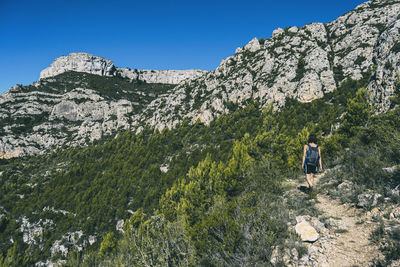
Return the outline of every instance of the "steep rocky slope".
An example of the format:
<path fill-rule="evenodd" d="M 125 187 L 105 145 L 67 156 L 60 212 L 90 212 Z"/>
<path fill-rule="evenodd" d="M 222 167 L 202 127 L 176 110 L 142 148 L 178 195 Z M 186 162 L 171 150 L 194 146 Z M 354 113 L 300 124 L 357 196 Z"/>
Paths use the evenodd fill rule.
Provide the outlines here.
<path fill-rule="evenodd" d="M 400 70 L 399 64 L 400 40 L 399 27 L 400 1 L 375 0 L 365 3 L 328 24 L 312 23 L 301 28 L 295 27 L 275 30 L 270 39 L 264 40 L 253 39 L 245 46 L 237 49 L 234 55 L 223 60 L 217 69 L 198 78 L 183 82 L 174 90 L 174 94 L 156 99 L 146 110 L 152 114 L 151 125 L 159 128 L 172 127 L 183 117 L 187 117 L 194 121 L 198 119 L 207 124 L 216 116 L 227 111 L 228 101 L 242 105 L 250 98 L 255 98 L 265 105 L 272 103 L 276 108 L 284 105 L 287 96 L 305 102 L 322 97 L 326 92 L 331 92 L 347 78 L 355 79 L 370 78 L 368 89 L 381 111 L 387 110 L 390 106 L 389 98 L 394 93 L 397 74 Z"/>
<path fill-rule="evenodd" d="M 45 78 L 29 86 L 15 86 L 0 96 L 0 150 L 4 157 L 13 157 L 26 154 L 35 154 L 58 147 L 82 145 L 105 136 L 114 134 L 119 130 L 129 129 L 137 124 L 131 118 L 136 114 L 140 114 L 142 110 L 146 106 L 160 94 L 169 92 L 175 85 L 161 84 L 149 84 L 138 81 L 133 81 L 119 77 L 107 77 L 79 72 L 65 72 L 55 77 Z"/>
<path fill-rule="evenodd" d="M 400 71 L 399 59 L 400 55 L 400 1 L 375 0 L 363 4 L 328 24 L 312 23 L 299 28 L 276 29 L 268 40 L 253 38 L 246 46 L 237 49 L 234 55 L 223 60 L 216 70 L 211 72 L 195 70 L 179 71 L 170 70 L 162 71 L 127 69 L 115 67 L 112 61 L 83 53 L 75 53 L 56 59 L 51 66 L 41 72 L 39 81 L 29 86 L 16 86 L 0 96 L 0 116 L 2 120 L 0 142 L 0 152 L 9 156 L 42 152 L 59 146 L 83 144 L 122 129 L 139 130 L 146 125 L 160 129 L 171 127 L 186 118 L 193 122 L 199 120 L 207 125 L 220 114 L 227 113 L 233 105 L 243 106 L 251 99 L 257 99 L 264 107 L 270 103 L 276 108 L 282 107 L 288 97 L 304 102 L 309 102 L 335 90 L 342 82 L 349 78 L 357 80 L 362 78 L 369 80 L 367 87 L 380 112 L 390 109 L 390 98 L 395 92 L 397 75 Z M 162 89 L 150 85 L 155 84 L 171 84 Z M 140 90 L 131 85 L 143 82 Z M 96 82 L 88 84 L 87 77 Z M 107 99 L 102 95 L 108 91 Z"/>

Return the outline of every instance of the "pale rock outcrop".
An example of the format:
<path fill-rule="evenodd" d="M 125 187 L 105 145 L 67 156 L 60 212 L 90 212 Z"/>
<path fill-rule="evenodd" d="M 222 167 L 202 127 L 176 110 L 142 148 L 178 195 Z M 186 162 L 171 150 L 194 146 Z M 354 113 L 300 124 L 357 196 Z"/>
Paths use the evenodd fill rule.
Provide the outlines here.
<path fill-rule="evenodd" d="M 389 215 L 391 219 L 395 219 L 400 220 L 400 206 L 396 206 L 398 207 L 393 208 Z"/>
<path fill-rule="evenodd" d="M 123 230 L 124 224 L 124 220 L 122 219 L 120 220 L 118 220 L 116 226 L 116 230 L 119 232 L 124 233 L 124 228 Z"/>
<path fill-rule="evenodd" d="M 374 50 L 373 57 L 374 60 L 377 64 L 376 70 L 374 74 L 374 79 L 372 79 L 367 88 L 369 92 L 371 92 L 372 97 L 378 105 L 380 111 L 385 111 L 389 109 L 390 105 L 390 97 L 394 94 L 399 78 L 398 73 L 400 73 L 400 65 L 397 63 L 400 62 L 400 20 L 394 20 L 381 35 L 377 43 L 376 49 Z"/>
<path fill-rule="evenodd" d="M 20 231 L 22 232 L 23 238 L 23 242 L 29 245 L 33 245 L 43 241 L 43 234 L 45 229 L 48 228 L 54 224 L 53 221 L 48 219 L 44 220 L 40 219 L 38 222 L 34 223 L 29 222 L 28 218 L 27 217 L 23 217 L 20 221 Z"/>
<path fill-rule="evenodd" d="M 86 72 L 88 73 L 106 76 L 110 76 L 115 73 L 115 69 L 114 64 L 112 61 L 85 53 L 72 53 L 67 56 L 63 56 L 58 58 L 47 68 L 43 70 L 40 74 L 40 79 L 54 76 L 62 73 L 68 71 Z"/>
<path fill-rule="evenodd" d="M 322 234 L 326 234 L 329 233 L 329 230 L 326 228 L 324 223 L 323 223 L 318 219 L 314 217 L 312 217 L 309 222 L 310 222 L 311 225 L 316 229 L 318 233 Z"/>
<path fill-rule="evenodd" d="M 337 188 L 339 191 L 342 197 L 346 198 L 350 198 L 354 193 L 354 186 L 353 182 L 352 182 L 348 180 L 345 180 L 337 186 Z"/>
<path fill-rule="evenodd" d="M 310 102 L 315 99 L 320 98 L 323 96 L 322 86 L 320 80 L 319 82 L 318 75 L 314 72 L 310 72 L 306 74 L 306 75 L 300 82 L 299 86 L 297 88 L 299 93 L 298 94 L 298 99 L 302 102 Z"/>
<path fill-rule="evenodd" d="M 61 238 L 61 239 L 55 241 L 50 248 L 51 254 L 53 256 L 60 254 L 65 257 L 67 256 L 68 252 L 74 249 L 78 250 L 76 251 L 82 251 L 91 241 L 93 244 L 93 236 L 89 236 L 88 240 L 82 231 L 76 231 L 74 232 L 68 232 L 64 234 Z"/>
<path fill-rule="evenodd" d="M 22 150 L 20 149 L 15 149 L 11 148 L 11 150 L 5 149 L 2 151 L 7 151 L 7 153 L 4 153 L 0 152 L 0 159 L 8 159 L 16 157 L 18 157 L 22 154 Z"/>
<path fill-rule="evenodd" d="M 398 170 L 398 166 L 396 164 L 395 166 L 387 167 L 381 169 L 389 173 L 396 173 L 394 172 Z"/>
<path fill-rule="evenodd" d="M 297 33 L 299 29 L 298 27 L 294 26 L 292 28 L 291 26 L 288 30 L 288 32 L 295 33 Z"/>
<path fill-rule="evenodd" d="M 155 83 L 174 84 L 178 84 L 183 81 L 189 79 L 193 79 L 203 75 L 209 71 L 199 70 L 150 70 L 131 69 L 123 68 L 117 68 L 117 75 L 126 78 L 133 80 L 137 80 L 144 81 L 148 83 Z"/>
<path fill-rule="evenodd" d="M 278 28 L 274 30 L 272 34 L 272 37 L 275 37 L 283 33 L 285 31 L 281 28 Z"/>
<path fill-rule="evenodd" d="M 73 102 L 69 101 L 62 101 L 62 102 L 54 106 L 50 118 L 64 118 L 68 120 L 75 121 L 78 119 L 78 105 Z"/>
<path fill-rule="evenodd" d="M 257 38 L 253 38 L 249 43 L 244 46 L 244 49 L 251 51 L 249 52 L 254 52 L 262 48 L 261 47 L 261 46 L 258 39 Z"/>
<path fill-rule="evenodd" d="M 97 240 L 96 236 L 92 235 L 90 235 L 88 239 L 88 241 L 89 245 L 90 245 L 94 244 Z"/>

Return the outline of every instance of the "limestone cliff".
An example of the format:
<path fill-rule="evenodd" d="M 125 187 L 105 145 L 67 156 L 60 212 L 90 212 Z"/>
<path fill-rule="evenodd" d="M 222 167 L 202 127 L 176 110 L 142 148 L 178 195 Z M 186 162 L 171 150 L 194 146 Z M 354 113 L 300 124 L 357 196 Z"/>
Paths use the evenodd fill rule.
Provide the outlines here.
<path fill-rule="evenodd" d="M 82 72 L 104 76 L 119 76 L 133 80 L 143 81 L 149 83 L 177 84 L 186 79 L 193 79 L 207 72 L 202 70 L 146 70 L 123 68 L 119 68 L 115 67 L 113 62 L 107 59 L 85 53 L 72 53 L 67 56 L 62 56 L 58 58 L 47 68 L 40 72 L 40 79 L 42 79 L 55 76 L 62 73 L 70 71 Z"/>
<path fill-rule="evenodd" d="M 47 68 L 40 72 L 40 79 L 42 79 L 55 76 L 64 72 L 69 71 L 85 72 L 93 74 L 108 76 L 114 75 L 115 71 L 114 63 L 112 61 L 85 53 L 72 53 L 67 56 L 62 56 L 58 58 Z"/>

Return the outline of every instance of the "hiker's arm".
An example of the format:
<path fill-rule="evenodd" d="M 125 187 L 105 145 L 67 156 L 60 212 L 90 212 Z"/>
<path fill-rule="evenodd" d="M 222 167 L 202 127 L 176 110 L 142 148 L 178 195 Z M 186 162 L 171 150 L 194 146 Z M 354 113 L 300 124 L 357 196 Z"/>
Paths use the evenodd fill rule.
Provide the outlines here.
<path fill-rule="evenodd" d="M 320 171 L 322 171 L 322 158 L 321 154 L 320 147 L 318 147 L 319 157 L 319 161 Z"/>
<path fill-rule="evenodd" d="M 304 169 L 305 157 L 306 157 L 307 145 L 305 145 L 303 151 L 302 167 L 302 169 Z"/>

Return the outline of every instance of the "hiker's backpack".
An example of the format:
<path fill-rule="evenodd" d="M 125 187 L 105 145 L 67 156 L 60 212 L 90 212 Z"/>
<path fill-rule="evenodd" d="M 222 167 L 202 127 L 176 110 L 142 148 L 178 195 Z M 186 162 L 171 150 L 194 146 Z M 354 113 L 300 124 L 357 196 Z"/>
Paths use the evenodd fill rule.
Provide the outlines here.
<path fill-rule="evenodd" d="M 315 166 L 319 165 L 319 155 L 318 146 L 314 147 L 313 147 L 308 144 L 308 148 L 309 148 L 306 153 L 306 157 L 305 162 L 307 165 Z"/>

